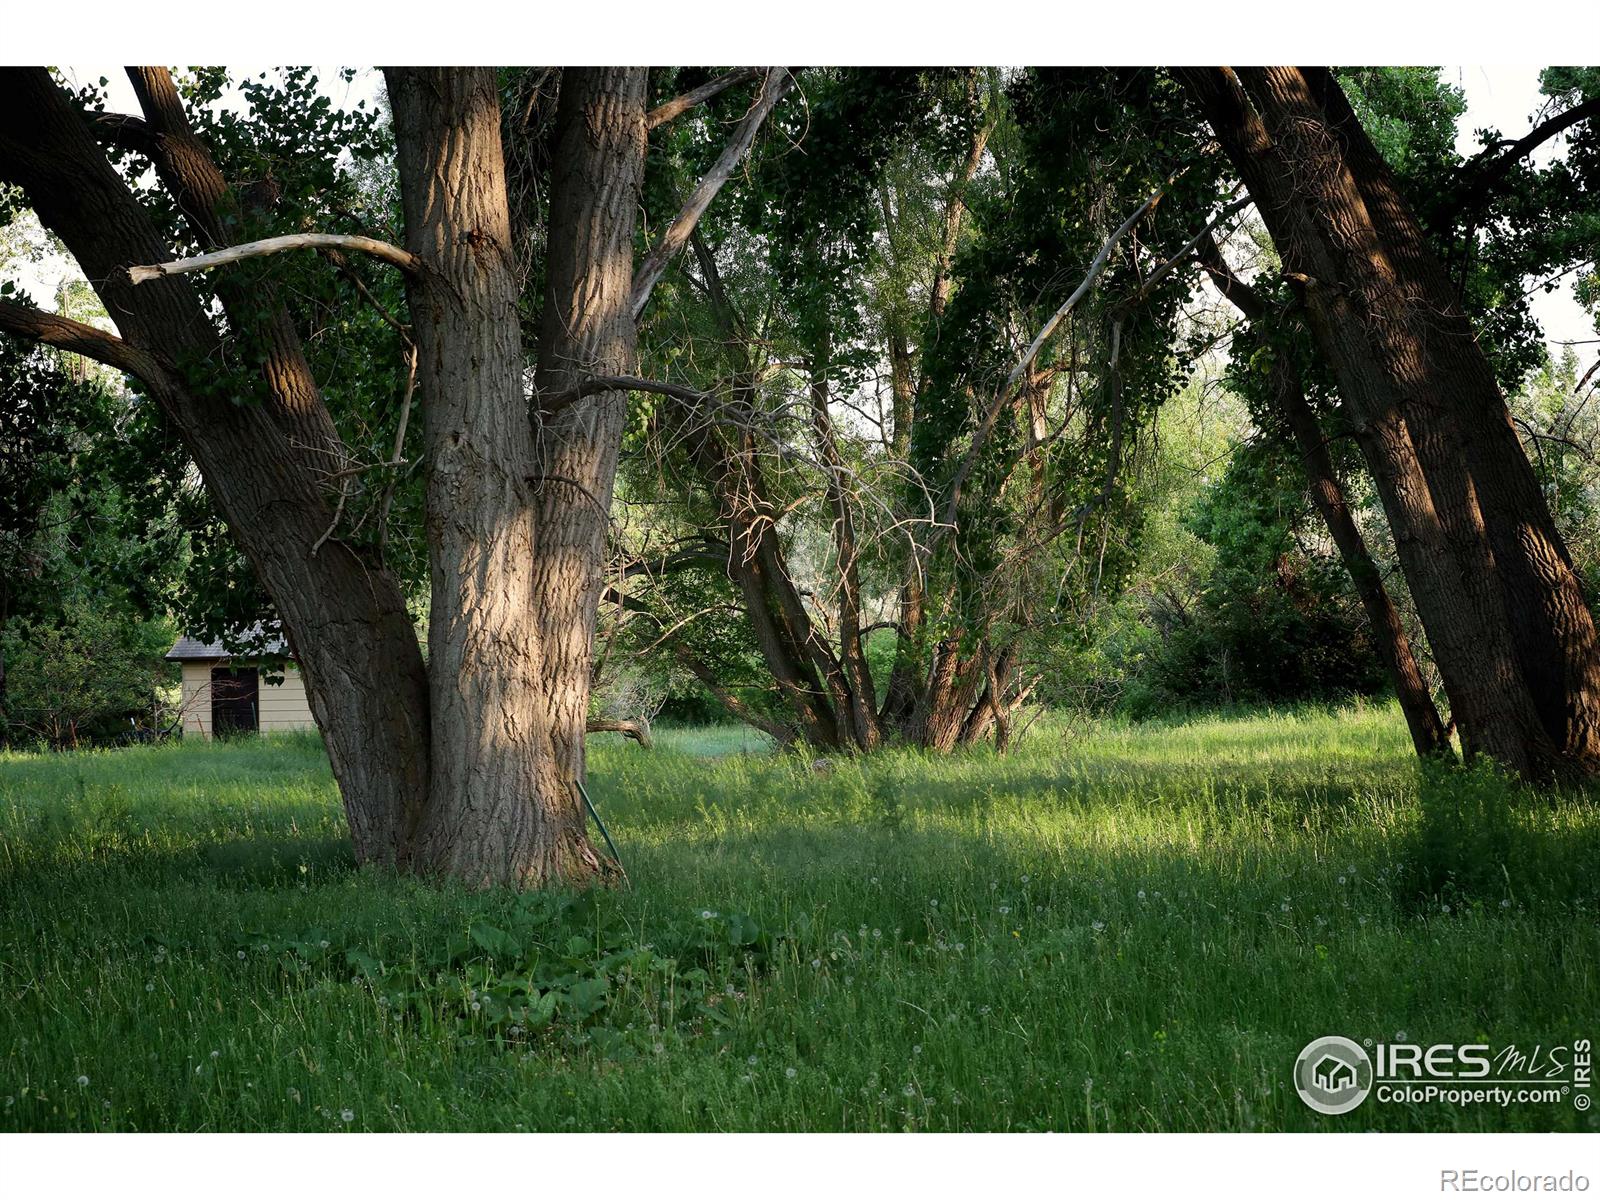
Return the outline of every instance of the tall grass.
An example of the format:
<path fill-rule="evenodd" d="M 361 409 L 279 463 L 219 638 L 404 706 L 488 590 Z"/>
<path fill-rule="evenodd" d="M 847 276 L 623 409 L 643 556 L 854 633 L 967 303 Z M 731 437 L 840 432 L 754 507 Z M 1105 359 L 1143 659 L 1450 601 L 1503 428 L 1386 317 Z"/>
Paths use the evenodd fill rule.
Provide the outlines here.
<path fill-rule="evenodd" d="M 730 730 L 667 731 L 654 752 L 596 737 L 591 746 L 591 794 L 617 841 L 634 886 L 574 903 L 430 886 L 352 867 L 335 789 L 315 738 L 0 758 L 0 1129 L 848 1129 L 1597 1129 L 1595 1115 L 1564 1105 L 1501 1108 L 1366 1104 L 1345 1117 L 1320 1117 L 1300 1103 L 1289 1076 L 1296 1053 L 1314 1036 L 1548 1045 L 1594 1034 L 1600 1006 L 1600 814 L 1581 797 L 1534 801 L 1478 778 L 1468 805 L 1448 805 L 1450 778 L 1422 790 L 1397 713 L 1383 707 L 1133 727 L 1107 723 L 1075 738 L 1043 726 L 1016 752 L 935 759 L 899 751 L 821 769 Z M 1506 828 L 1485 838 L 1462 835 L 1464 816 L 1490 806 Z M 549 1010 L 528 1016 L 531 978 Z"/>

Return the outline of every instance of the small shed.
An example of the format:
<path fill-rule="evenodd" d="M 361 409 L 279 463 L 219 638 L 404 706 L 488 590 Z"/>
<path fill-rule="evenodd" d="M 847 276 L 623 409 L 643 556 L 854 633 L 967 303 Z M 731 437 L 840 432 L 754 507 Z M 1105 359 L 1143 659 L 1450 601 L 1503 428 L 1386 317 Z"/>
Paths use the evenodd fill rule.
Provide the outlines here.
<path fill-rule="evenodd" d="M 209 738 L 217 734 L 291 731 L 316 728 L 302 676 L 292 659 L 285 665 L 280 682 L 269 682 L 257 659 L 234 657 L 220 642 L 210 643 L 182 635 L 165 657 L 182 665 L 181 727 L 185 735 Z M 281 639 L 268 646 L 266 652 L 275 655 L 288 653 Z"/>

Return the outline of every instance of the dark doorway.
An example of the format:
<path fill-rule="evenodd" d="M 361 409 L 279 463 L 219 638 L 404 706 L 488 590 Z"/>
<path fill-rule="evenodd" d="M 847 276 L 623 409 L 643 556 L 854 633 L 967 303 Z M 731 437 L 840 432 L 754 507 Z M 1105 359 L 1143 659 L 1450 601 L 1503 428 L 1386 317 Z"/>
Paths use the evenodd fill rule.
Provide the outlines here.
<path fill-rule="evenodd" d="M 258 728 L 258 670 L 254 668 L 219 668 L 211 670 L 212 733 L 214 737 L 225 737 L 242 733 L 255 733 Z"/>

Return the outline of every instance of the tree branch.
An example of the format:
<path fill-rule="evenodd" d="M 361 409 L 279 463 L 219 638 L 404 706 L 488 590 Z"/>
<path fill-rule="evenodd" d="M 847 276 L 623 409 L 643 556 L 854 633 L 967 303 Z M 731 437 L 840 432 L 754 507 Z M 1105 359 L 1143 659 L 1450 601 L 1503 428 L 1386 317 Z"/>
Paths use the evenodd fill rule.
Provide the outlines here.
<path fill-rule="evenodd" d="M 1155 207 L 1177 176 L 1173 176 L 1154 193 L 1111 234 L 1100 249 L 1078 287 L 1045 323 L 1008 376 L 1001 391 L 1002 395 L 1007 394 L 1027 370 L 1049 337 L 1088 292 L 1104 270 L 1117 243 Z"/>
<path fill-rule="evenodd" d="M 699 182 L 678 214 L 640 265 L 634 277 L 630 301 L 632 315 L 637 321 L 647 303 L 651 292 L 672 259 L 682 250 L 699 220 L 752 144 L 761 123 L 793 85 L 793 77 L 785 67 L 768 68 L 760 93 L 715 164 Z"/>
<path fill-rule="evenodd" d="M 1500 155 L 1489 157 L 1496 147 L 1490 147 L 1464 165 L 1462 170 L 1469 175 L 1470 182 L 1461 207 L 1466 208 L 1476 203 L 1519 161 L 1530 154 L 1541 145 L 1583 120 L 1600 115 L 1600 96 L 1595 96 L 1538 125 L 1523 138 L 1511 143 Z"/>
<path fill-rule="evenodd" d="M 155 149 L 155 134 L 145 120 L 140 117 L 128 114 L 104 113 L 89 114 L 89 123 L 92 131 L 97 138 L 125 150 L 149 157 Z"/>
<path fill-rule="evenodd" d="M 592 395 L 615 391 L 643 392 L 658 393 L 693 404 L 702 404 L 713 398 L 708 394 L 686 386 L 641 377 L 619 376 L 588 376 L 571 388 L 540 398 L 539 415 L 546 420 L 568 406 Z"/>
<path fill-rule="evenodd" d="M 356 235 L 305 233 L 268 238 L 185 259 L 159 264 L 128 267 L 128 276 L 134 285 L 163 277 L 200 271 L 249 259 L 297 249 L 346 250 L 368 254 L 390 263 L 410 275 L 420 273 L 422 261 L 408 252 L 387 242 Z"/>
<path fill-rule="evenodd" d="M 647 113 L 645 120 L 646 129 L 650 130 L 670 121 L 719 94 L 728 88 L 748 80 L 760 77 L 764 73 L 761 67 L 745 67 L 728 73 L 668 101 Z"/>
<path fill-rule="evenodd" d="M 1148 297 L 1160 282 L 1183 262 L 1190 253 L 1200 249 L 1203 243 L 1209 241 L 1215 246 L 1213 232 L 1223 221 L 1250 205 L 1252 199 L 1247 195 L 1224 207 L 1176 253 L 1155 268 L 1134 296 L 1129 299 L 1125 308 Z"/>
<path fill-rule="evenodd" d="M 7 300 L 0 300 L 0 330 L 14 336 L 78 354 L 134 376 L 155 387 L 165 382 L 165 372 L 155 358 L 113 334 L 74 320 Z"/>
<path fill-rule="evenodd" d="M 1216 241 L 1209 229 L 1204 232 L 1198 247 L 1198 258 L 1220 292 L 1228 300 L 1250 321 L 1260 320 L 1267 312 L 1267 304 L 1256 290 L 1238 277 L 1223 257 Z"/>

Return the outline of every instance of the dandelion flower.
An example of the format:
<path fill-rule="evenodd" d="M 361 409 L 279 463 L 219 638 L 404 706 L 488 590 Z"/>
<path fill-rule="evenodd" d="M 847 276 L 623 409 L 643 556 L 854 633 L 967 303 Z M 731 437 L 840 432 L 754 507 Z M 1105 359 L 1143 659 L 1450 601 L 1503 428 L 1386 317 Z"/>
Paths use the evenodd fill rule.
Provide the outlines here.
<path fill-rule="evenodd" d="M 913 1055 L 920 1055 L 922 1052 L 922 1046 L 919 1044 L 913 1044 L 912 1051 Z"/>
<path fill-rule="evenodd" d="M 811 966 L 815 969 L 820 969 L 822 962 L 821 958 L 812 959 Z"/>
<path fill-rule="evenodd" d="M 703 910 L 701 914 L 702 919 L 710 920 L 715 914 L 710 910 Z"/>
<path fill-rule="evenodd" d="M 216 1050 L 210 1051 L 210 1057 L 214 1060 L 220 1057 L 220 1051 Z"/>
<path fill-rule="evenodd" d="M 747 1065 L 754 1066 L 758 1065 L 758 1056 L 751 1054 L 747 1059 Z"/>
<path fill-rule="evenodd" d="M 797 1069 L 793 1067 L 786 1068 L 785 1074 L 787 1078 L 792 1079 L 797 1078 Z"/>
<path fill-rule="evenodd" d="M 236 951 L 236 955 L 238 959 L 242 960 L 246 958 L 246 953 L 243 949 Z"/>
<path fill-rule="evenodd" d="M 87 1086 L 90 1081 L 88 1075 L 81 1075 L 77 1078 L 77 1082 L 80 1087 Z"/>
<path fill-rule="evenodd" d="M 998 908 L 998 912 L 1002 915 L 1007 915 L 1011 912 L 1009 906 L 1002 905 Z"/>
<path fill-rule="evenodd" d="M 145 989 L 148 992 L 153 992 L 155 989 L 155 982 L 147 982 Z"/>
<path fill-rule="evenodd" d="M 343 1109 L 340 1114 L 341 1120 L 346 1123 L 353 1122 L 355 1114 L 351 1109 Z"/>
<path fill-rule="evenodd" d="M 1024 884 L 1030 883 L 1030 877 L 1028 874 L 1024 874 L 1020 877 L 1020 881 Z"/>
<path fill-rule="evenodd" d="M 1146 899 L 1146 892 L 1141 888 L 1137 893 L 1137 898 L 1141 900 Z"/>
<path fill-rule="evenodd" d="M 1290 907 L 1289 902 L 1285 901 L 1281 903 L 1280 908 L 1282 912 L 1287 913 L 1290 911 Z"/>

